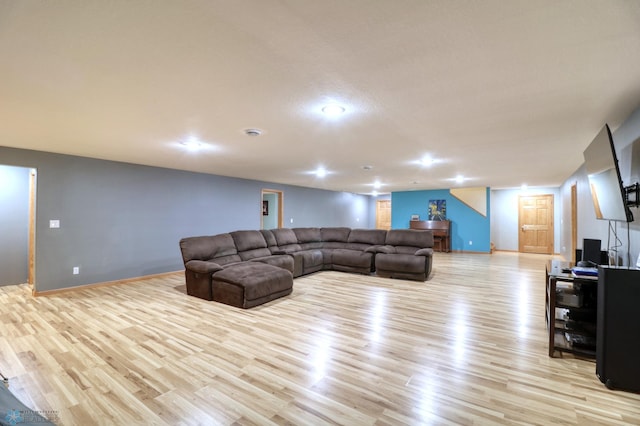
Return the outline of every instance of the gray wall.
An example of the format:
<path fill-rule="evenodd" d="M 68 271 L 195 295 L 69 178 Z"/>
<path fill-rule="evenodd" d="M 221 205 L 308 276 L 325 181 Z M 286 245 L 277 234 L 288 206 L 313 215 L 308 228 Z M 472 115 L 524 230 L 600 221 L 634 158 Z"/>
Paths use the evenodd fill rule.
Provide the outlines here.
<path fill-rule="evenodd" d="M 18 167 L 0 166 L 0 285 L 26 283 L 28 279 L 28 241 L 29 207 L 29 191 L 30 169 Z"/>
<path fill-rule="evenodd" d="M 567 259 L 571 259 L 571 186 L 576 183 L 578 195 L 578 248 L 582 248 L 582 239 L 587 238 L 602 239 L 602 248 L 606 250 L 609 233 L 609 222 L 596 219 L 595 212 L 591 198 L 586 170 L 583 165 L 571 176 L 567 180 L 561 187 L 562 211 L 562 220 L 567 225 L 563 227 L 561 236 L 562 255 Z M 617 129 L 611 129 L 615 147 L 619 162 L 623 184 L 627 186 L 639 181 L 640 173 L 640 107 L 625 120 L 623 124 Z M 631 266 L 635 265 L 640 249 L 640 210 L 636 208 L 631 208 L 635 220 L 628 225 L 629 232 L 627 234 L 627 224 L 623 222 L 611 222 L 612 226 L 617 228 L 619 243 L 618 255 L 625 265 L 629 264 L 628 259 L 631 258 Z M 611 246 L 616 245 L 612 238 Z M 586 140 L 586 144 L 591 142 Z"/>
<path fill-rule="evenodd" d="M 368 214 L 371 204 L 368 196 L 291 186 L 218 176 L 12 148 L 0 147 L 0 164 L 37 168 L 36 255 L 36 288 L 39 292 L 183 269 L 178 243 L 183 236 L 208 235 L 242 229 L 260 229 L 261 191 L 266 188 L 284 191 L 285 227 L 325 226 L 369 227 Z M 60 229 L 49 229 L 51 219 L 60 220 Z M 72 275 L 72 268 L 80 267 L 80 275 Z"/>

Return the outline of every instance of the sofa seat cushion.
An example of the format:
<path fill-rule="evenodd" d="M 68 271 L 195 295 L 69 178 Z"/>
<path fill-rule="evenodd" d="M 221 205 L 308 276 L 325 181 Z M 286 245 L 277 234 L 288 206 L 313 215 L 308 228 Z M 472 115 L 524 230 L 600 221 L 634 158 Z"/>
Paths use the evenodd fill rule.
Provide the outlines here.
<path fill-rule="evenodd" d="M 323 251 L 318 249 L 308 250 L 298 252 L 297 255 L 301 257 L 303 261 L 303 268 L 305 271 L 315 267 L 323 265 L 324 261 Z"/>
<path fill-rule="evenodd" d="M 427 264 L 431 260 L 422 256 L 418 256 L 411 254 L 393 254 L 377 253 L 375 260 L 375 264 L 376 270 L 385 271 L 395 271 L 416 274 L 424 274 Z"/>
<path fill-rule="evenodd" d="M 373 253 L 360 251 L 361 250 L 339 249 L 334 249 L 331 255 L 331 263 L 334 265 L 338 265 L 349 266 L 359 268 L 372 268 Z"/>
<path fill-rule="evenodd" d="M 269 255 L 271 256 L 260 257 L 251 259 L 252 262 L 259 262 L 282 268 L 287 270 L 292 273 L 294 272 L 294 258 L 290 255 Z"/>
<path fill-rule="evenodd" d="M 226 268 L 214 274 L 212 283 L 213 291 L 213 300 L 239 307 L 245 308 L 254 306 L 284 295 L 291 293 L 293 285 L 293 275 L 285 269 L 259 262 L 245 262 Z"/>
<path fill-rule="evenodd" d="M 239 252 L 238 254 L 243 261 L 246 261 L 270 256 L 273 253 L 267 248 L 258 248 L 260 249 L 255 249 Z"/>

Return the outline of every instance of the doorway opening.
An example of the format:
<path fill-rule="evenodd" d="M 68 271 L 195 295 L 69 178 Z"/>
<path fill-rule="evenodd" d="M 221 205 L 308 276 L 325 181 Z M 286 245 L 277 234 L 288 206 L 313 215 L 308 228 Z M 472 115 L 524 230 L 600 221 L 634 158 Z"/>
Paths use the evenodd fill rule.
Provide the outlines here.
<path fill-rule="evenodd" d="M 267 189 L 262 189 L 261 217 L 261 229 L 268 229 L 283 228 L 283 191 Z"/>
<path fill-rule="evenodd" d="M 0 241 L 0 285 L 7 285 L 29 283 L 32 287 L 35 283 L 35 243 L 36 169 L 4 165 L 0 165 L 0 227 L 4 230 L 3 237 Z"/>

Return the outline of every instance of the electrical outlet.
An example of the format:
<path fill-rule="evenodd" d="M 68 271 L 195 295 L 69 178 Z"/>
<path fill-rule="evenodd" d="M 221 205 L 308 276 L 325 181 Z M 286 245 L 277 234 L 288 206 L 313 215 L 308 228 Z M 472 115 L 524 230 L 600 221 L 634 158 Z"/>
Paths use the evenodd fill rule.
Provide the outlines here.
<path fill-rule="evenodd" d="M 78 275 L 79 273 L 79 267 L 73 267 L 73 273 L 74 275 Z"/>
<path fill-rule="evenodd" d="M 50 228 L 60 228 L 60 220 L 50 220 L 49 225 Z"/>
<path fill-rule="evenodd" d="M 473 241 L 470 240 L 469 243 L 470 247 L 473 243 Z"/>
<path fill-rule="evenodd" d="M 290 223 L 293 224 L 294 223 L 294 219 L 292 218 L 290 218 Z"/>

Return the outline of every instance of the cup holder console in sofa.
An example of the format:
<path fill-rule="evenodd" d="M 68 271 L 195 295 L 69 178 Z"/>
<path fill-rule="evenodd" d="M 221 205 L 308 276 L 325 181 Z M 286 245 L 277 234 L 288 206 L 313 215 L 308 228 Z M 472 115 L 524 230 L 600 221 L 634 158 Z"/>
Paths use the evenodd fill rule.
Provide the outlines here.
<path fill-rule="evenodd" d="M 188 237 L 179 241 L 185 268 L 187 294 L 209 300 L 213 300 L 247 309 L 291 293 L 293 278 L 323 270 L 332 270 L 368 274 L 375 272 L 380 276 L 421 281 L 427 281 L 432 268 L 433 236 L 431 231 L 419 230 L 402 230 L 352 229 L 343 227 L 311 228 L 284 228 L 256 231 L 239 231 L 211 236 Z"/>

